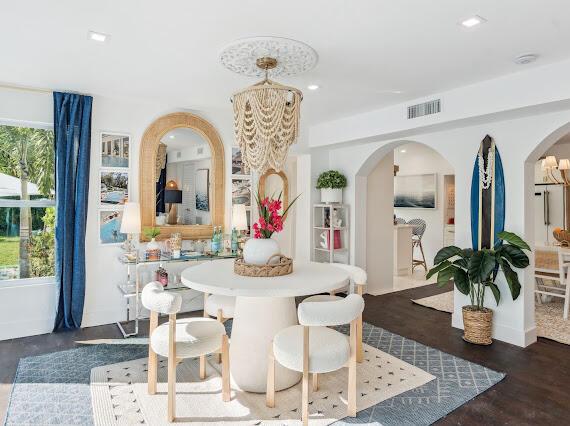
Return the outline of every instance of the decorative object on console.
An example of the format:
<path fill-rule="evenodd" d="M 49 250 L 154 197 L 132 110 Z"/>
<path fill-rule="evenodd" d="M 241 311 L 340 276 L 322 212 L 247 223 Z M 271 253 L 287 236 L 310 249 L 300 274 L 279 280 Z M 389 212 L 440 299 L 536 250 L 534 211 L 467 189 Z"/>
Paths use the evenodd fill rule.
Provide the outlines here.
<path fill-rule="evenodd" d="M 504 231 L 497 234 L 498 242 L 492 249 L 475 250 L 471 249 L 461 249 L 455 246 L 444 247 L 436 254 L 433 267 L 426 276 L 426 280 L 437 274 L 437 282 L 440 287 L 446 285 L 452 278 L 457 289 L 463 294 L 470 296 L 471 304 L 463 307 L 464 339 L 471 343 L 487 345 L 492 343 L 492 310 L 484 307 L 485 293 L 486 287 L 490 288 L 498 306 L 501 297 L 500 290 L 495 282 L 499 268 L 504 274 L 513 300 L 517 299 L 520 293 L 521 287 L 517 274 L 512 268 L 526 268 L 529 264 L 529 258 L 523 250 L 531 251 L 529 245 L 516 234 Z"/>
<path fill-rule="evenodd" d="M 147 244 L 145 252 L 145 256 L 147 260 L 159 260 L 161 255 L 160 247 L 155 238 L 160 234 L 160 228 L 153 227 L 149 227 L 144 229 L 143 233 L 147 239 L 151 239 Z"/>
<path fill-rule="evenodd" d="M 315 51 L 306 44 L 294 40 L 272 37 L 256 37 L 236 41 L 223 50 L 220 58 L 223 65 L 232 71 L 246 76 L 264 76 L 264 80 L 233 95 L 232 100 L 234 112 L 234 129 L 235 137 L 241 149 L 243 163 L 252 170 L 262 174 L 270 167 L 280 172 L 283 167 L 290 146 L 296 142 L 299 132 L 301 93 L 298 89 L 282 85 L 269 79 L 269 72 L 273 78 L 280 75 L 291 76 L 311 69 L 316 65 L 318 57 Z"/>
<path fill-rule="evenodd" d="M 342 189 L 347 186 L 347 178 L 339 172 L 334 170 L 330 170 L 320 174 L 317 180 L 316 188 L 321 190 L 321 203 L 342 203 Z"/>
<path fill-rule="evenodd" d="M 241 204 L 236 204 L 232 206 L 232 252 L 237 253 L 243 249 L 243 236 L 245 230 L 246 232 L 249 228 L 247 221 L 247 213 L 245 205 Z M 234 230 L 236 235 L 235 248 L 234 245 Z"/>
<path fill-rule="evenodd" d="M 165 268 L 164 269 L 161 265 L 155 272 L 156 280 L 157 281 L 164 287 L 168 286 L 168 273 Z"/>
<path fill-rule="evenodd" d="M 122 219 L 120 227 L 120 232 L 127 235 L 127 240 L 124 245 L 124 248 L 127 253 L 131 253 L 135 251 L 135 246 L 133 240 L 133 235 L 141 233 L 140 208 L 139 203 L 133 202 L 126 202 L 123 211 Z"/>
<path fill-rule="evenodd" d="M 167 241 L 169 250 L 173 259 L 177 259 L 180 258 L 182 245 L 182 238 L 181 233 L 172 233 L 170 237 Z"/>
<path fill-rule="evenodd" d="M 262 199 L 258 193 L 256 200 L 259 216 L 259 220 L 253 226 L 254 234 L 254 238 L 250 238 L 245 244 L 243 252 L 244 262 L 257 265 L 266 265 L 274 255 L 279 254 L 280 250 L 277 241 L 271 239 L 272 233 L 283 231 L 284 216 L 293 205 L 299 196 L 298 196 L 282 211 L 281 193 L 276 199 L 266 197 Z"/>
<path fill-rule="evenodd" d="M 175 225 L 178 223 L 177 212 L 177 208 L 176 204 L 182 204 L 182 191 L 178 189 L 178 186 L 176 182 L 172 180 L 167 182 L 166 187 L 164 193 L 165 194 L 164 199 L 165 203 L 170 204 L 168 216 L 168 220 L 167 221 L 169 225 Z"/>
<path fill-rule="evenodd" d="M 437 174 L 422 174 L 420 175 L 402 175 L 394 177 L 394 208 L 416 208 L 433 209 L 437 208 Z"/>
<path fill-rule="evenodd" d="M 477 250 L 495 247 L 499 242 L 498 235 L 504 230 L 505 216 L 505 185 L 501 157 L 493 139 L 488 134 L 482 141 L 476 158 L 472 177 L 471 192 L 471 217 L 472 249 Z"/>

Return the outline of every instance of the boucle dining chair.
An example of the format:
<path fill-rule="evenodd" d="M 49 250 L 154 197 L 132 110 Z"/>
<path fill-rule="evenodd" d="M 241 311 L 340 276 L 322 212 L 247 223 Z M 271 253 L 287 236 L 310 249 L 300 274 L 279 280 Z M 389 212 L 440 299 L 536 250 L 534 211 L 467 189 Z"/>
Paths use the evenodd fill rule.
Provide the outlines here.
<path fill-rule="evenodd" d="M 207 293 L 204 293 L 204 302 L 203 317 L 215 317 L 221 324 L 225 323 L 228 319 L 232 319 L 234 315 L 236 298 L 232 296 L 216 295 L 211 295 Z M 218 363 L 221 363 L 221 353 L 218 356 Z"/>
<path fill-rule="evenodd" d="M 268 407 L 275 407 L 275 360 L 284 367 L 296 371 L 302 372 L 302 395 L 301 408 L 303 425 L 308 425 L 309 389 L 309 374 L 318 374 L 332 372 L 348 366 L 348 381 L 347 416 L 356 417 L 356 361 L 357 321 L 364 308 L 364 301 L 361 295 L 351 294 L 345 298 L 329 302 L 309 302 L 301 303 L 298 308 L 299 325 L 288 327 L 275 335 L 269 353 L 267 380 L 266 403 Z M 350 334 L 347 336 L 329 327 L 342 325 L 350 323 Z"/>
<path fill-rule="evenodd" d="M 176 381 L 176 366 L 182 359 L 200 357 L 200 378 L 205 380 L 206 372 L 206 354 L 221 352 L 222 362 L 222 401 L 230 401 L 229 352 L 228 338 L 223 324 L 214 319 L 199 317 L 176 319 L 176 314 L 180 311 L 182 300 L 181 296 L 172 292 L 165 292 L 162 285 L 157 282 L 150 282 L 143 289 L 141 297 L 142 305 L 150 311 L 148 378 L 148 394 L 155 394 L 157 385 L 158 361 L 158 354 L 168 358 L 168 421 L 173 422 L 175 417 Z M 158 326 L 158 314 L 170 315 L 168 322 Z"/>
<path fill-rule="evenodd" d="M 362 296 L 364 292 L 364 289 L 367 284 L 367 275 L 365 270 L 356 266 L 339 263 L 333 263 L 334 266 L 342 269 L 349 273 L 350 279 L 350 290 L 354 293 L 358 294 Z M 343 299 L 339 296 L 336 296 L 336 293 L 346 290 L 342 288 L 333 291 L 330 295 L 319 295 L 311 296 L 303 300 L 302 303 L 309 302 L 325 302 Z M 363 351 L 362 338 L 363 332 L 362 315 L 360 315 L 358 319 L 357 332 L 357 362 L 361 363 L 363 359 Z"/>

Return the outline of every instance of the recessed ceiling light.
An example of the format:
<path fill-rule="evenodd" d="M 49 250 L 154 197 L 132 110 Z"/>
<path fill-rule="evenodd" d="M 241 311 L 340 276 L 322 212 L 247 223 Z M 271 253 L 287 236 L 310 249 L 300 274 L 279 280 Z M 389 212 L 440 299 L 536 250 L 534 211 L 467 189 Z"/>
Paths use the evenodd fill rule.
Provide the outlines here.
<path fill-rule="evenodd" d="M 468 18 L 460 22 L 460 26 L 461 25 L 466 28 L 472 28 L 476 26 L 485 22 L 486 22 L 486 20 L 480 16 L 476 15 L 473 16 Z"/>
<path fill-rule="evenodd" d="M 538 55 L 534 54 L 523 54 L 525 55 L 521 55 L 514 59 L 514 62 L 519 65 L 525 65 L 534 62 L 538 59 Z"/>
<path fill-rule="evenodd" d="M 401 153 L 405 154 L 407 152 L 406 149 L 401 149 L 400 152 Z"/>
<path fill-rule="evenodd" d="M 170 140 L 171 139 L 174 139 L 175 137 L 175 135 L 169 135 Z"/>
<path fill-rule="evenodd" d="M 310 90 L 314 90 L 312 91 L 319 89 L 319 85 L 315 84 L 311 84 L 306 87 Z"/>
<path fill-rule="evenodd" d="M 88 34 L 89 39 L 95 41 L 100 42 L 104 42 L 108 39 L 108 35 L 106 34 L 93 31 L 89 31 Z"/>

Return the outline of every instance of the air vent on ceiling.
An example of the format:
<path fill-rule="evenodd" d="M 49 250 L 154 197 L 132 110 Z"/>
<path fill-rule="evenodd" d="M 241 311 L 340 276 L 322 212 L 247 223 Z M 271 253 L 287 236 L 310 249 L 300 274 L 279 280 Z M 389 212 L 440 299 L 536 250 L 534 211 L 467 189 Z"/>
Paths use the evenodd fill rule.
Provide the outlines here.
<path fill-rule="evenodd" d="M 408 106 L 408 119 L 412 119 L 423 116 L 428 115 L 435 114 L 441 112 L 441 100 L 439 99 L 434 100 L 410 106 Z"/>
<path fill-rule="evenodd" d="M 204 152 L 204 148 L 202 147 L 198 147 L 197 149 L 197 153 L 198 155 L 202 155 Z"/>

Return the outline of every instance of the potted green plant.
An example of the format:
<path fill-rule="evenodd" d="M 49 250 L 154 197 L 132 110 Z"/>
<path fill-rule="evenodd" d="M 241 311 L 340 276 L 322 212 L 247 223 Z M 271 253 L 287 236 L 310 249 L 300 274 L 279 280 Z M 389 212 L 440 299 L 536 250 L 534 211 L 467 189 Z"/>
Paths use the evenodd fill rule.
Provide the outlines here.
<path fill-rule="evenodd" d="M 326 203 L 342 203 L 342 189 L 347 186 L 347 180 L 345 176 L 336 170 L 330 170 L 324 172 L 319 175 L 316 188 L 321 190 L 321 202 Z"/>
<path fill-rule="evenodd" d="M 437 274 L 437 282 L 440 287 L 452 280 L 459 291 L 463 294 L 470 296 L 471 304 L 462 308 L 464 327 L 464 340 L 477 344 L 491 344 L 493 310 L 484 306 L 486 288 L 490 289 L 498 306 L 501 296 L 501 291 L 495 282 L 500 270 L 504 274 L 513 300 L 517 299 L 520 293 L 521 287 L 515 268 L 526 268 L 529 264 L 529 259 L 524 250 L 530 250 L 528 244 L 514 233 L 504 231 L 498 234 L 499 242 L 491 249 L 474 250 L 469 248 L 464 249 L 454 246 L 443 247 L 436 255 L 434 261 L 434 267 L 427 273 L 426 280 Z"/>
<path fill-rule="evenodd" d="M 150 241 L 147 245 L 146 249 L 149 250 L 155 250 L 160 248 L 159 244 L 157 243 L 155 239 L 160 233 L 160 228 L 156 227 L 148 227 L 143 230 L 143 234 L 144 234 L 146 238 L 150 239 Z"/>

